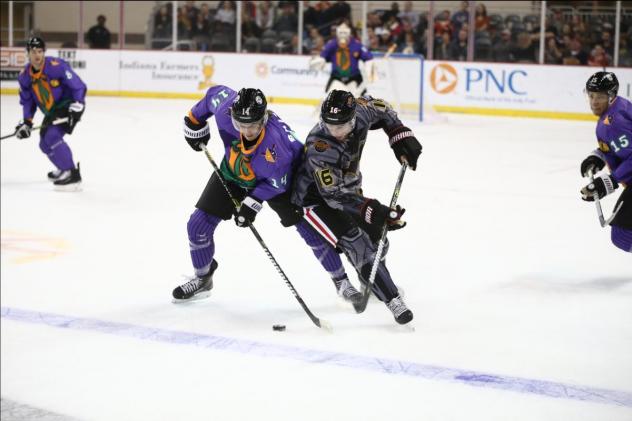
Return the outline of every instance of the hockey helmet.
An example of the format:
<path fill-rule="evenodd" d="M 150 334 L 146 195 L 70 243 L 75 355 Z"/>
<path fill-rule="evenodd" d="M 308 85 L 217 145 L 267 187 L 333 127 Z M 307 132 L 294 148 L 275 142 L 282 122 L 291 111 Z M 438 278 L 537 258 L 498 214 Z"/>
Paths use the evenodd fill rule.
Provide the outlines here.
<path fill-rule="evenodd" d="M 611 72 L 600 71 L 595 73 L 590 77 L 586 83 L 585 90 L 587 92 L 597 92 L 606 93 L 611 99 L 617 96 L 618 91 L 619 87 L 619 83 L 617 78 L 615 74 Z"/>
<path fill-rule="evenodd" d="M 232 105 L 230 111 L 232 123 L 235 129 L 244 134 L 246 138 L 250 139 L 257 136 L 261 131 L 267 122 L 267 102 L 265 96 L 261 90 L 253 88 L 242 88 L 239 92 Z"/>
<path fill-rule="evenodd" d="M 345 137 L 355 128 L 356 112 L 356 101 L 353 95 L 349 92 L 341 90 L 332 90 L 327 96 L 321 107 L 321 120 L 331 134 L 336 138 L 341 139 Z"/>
<path fill-rule="evenodd" d="M 27 52 L 33 49 L 34 48 L 39 48 L 43 50 L 46 50 L 45 43 L 43 39 L 39 37 L 32 37 L 27 41 L 26 46 L 26 48 Z"/>

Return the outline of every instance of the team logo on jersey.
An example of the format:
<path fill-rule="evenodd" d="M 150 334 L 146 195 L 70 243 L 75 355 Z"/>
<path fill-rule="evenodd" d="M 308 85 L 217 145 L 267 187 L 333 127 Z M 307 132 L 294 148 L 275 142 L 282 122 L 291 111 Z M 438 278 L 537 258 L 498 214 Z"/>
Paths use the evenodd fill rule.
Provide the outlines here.
<path fill-rule="evenodd" d="M 611 125 L 613 120 L 613 116 L 611 115 L 607 115 L 603 120 L 604 125 Z"/>
<path fill-rule="evenodd" d="M 271 148 L 266 148 L 264 155 L 267 162 L 274 163 L 276 162 L 276 146 L 274 143 Z"/>
<path fill-rule="evenodd" d="M 50 61 L 50 64 L 53 66 L 57 66 L 61 63 L 58 61 L 53 59 L 53 60 Z"/>
<path fill-rule="evenodd" d="M 359 52 L 354 52 L 353 55 L 356 59 L 359 58 L 360 54 Z"/>
<path fill-rule="evenodd" d="M 318 140 L 314 143 L 314 147 L 316 151 L 320 152 L 324 152 L 331 147 L 330 146 L 327 142 L 326 142 L 322 140 Z"/>
<path fill-rule="evenodd" d="M 60 84 L 59 80 L 55 79 L 54 79 L 50 81 L 50 85 L 54 88 L 54 87 L 58 87 Z"/>
<path fill-rule="evenodd" d="M 610 150 L 610 149 L 607 143 L 600 140 L 599 139 L 598 144 L 599 150 L 605 153 L 609 152 Z"/>

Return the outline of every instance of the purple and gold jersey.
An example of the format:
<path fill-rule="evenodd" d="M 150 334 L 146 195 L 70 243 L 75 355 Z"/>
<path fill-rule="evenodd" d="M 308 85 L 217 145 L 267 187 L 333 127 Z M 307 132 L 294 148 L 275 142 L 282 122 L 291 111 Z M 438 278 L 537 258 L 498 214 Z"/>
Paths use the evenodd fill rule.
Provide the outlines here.
<path fill-rule="evenodd" d="M 44 63 L 39 72 L 34 72 L 29 63 L 25 66 L 18 76 L 20 91 L 20 103 L 23 108 L 23 120 L 32 120 L 37 107 L 46 115 L 59 106 L 73 102 L 85 103 L 86 86 L 73 70 L 68 63 L 59 58 L 45 57 Z"/>
<path fill-rule="evenodd" d="M 623 97 L 617 97 L 614 101 L 603 115 L 600 116 L 596 130 L 596 134 L 599 146 L 599 150 L 610 168 L 612 177 L 618 182 L 628 184 L 632 183 L 632 103 Z"/>
<path fill-rule="evenodd" d="M 336 76 L 342 78 L 352 77 L 360 74 L 359 67 L 359 60 L 368 61 L 373 59 L 372 54 L 359 41 L 354 38 L 350 38 L 349 44 L 344 48 L 339 46 L 337 39 L 330 40 L 324 47 L 320 55 L 325 60 L 332 63 L 332 76 Z"/>
<path fill-rule="evenodd" d="M 195 105 L 189 113 L 189 118 L 197 124 L 215 115 L 216 124 L 225 149 L 225 155 L 221 164 L 221 172 L 225 178 L 248 190 L 250 195 L 260 200 L 265 201 L 286 191 L 291 185 L 294 169 L 299 164 L 302 154 L 303 146 L 289 126 L 274 113 L 269 110 L 267 123 L 254 146 L 249 149 L 245 148 L 238 130 L 234 128 L 230 114 L 230 108 L 237 96 L 237 92 L 225 86 L 219 85 L 209 89 L 204 98 Z"/>

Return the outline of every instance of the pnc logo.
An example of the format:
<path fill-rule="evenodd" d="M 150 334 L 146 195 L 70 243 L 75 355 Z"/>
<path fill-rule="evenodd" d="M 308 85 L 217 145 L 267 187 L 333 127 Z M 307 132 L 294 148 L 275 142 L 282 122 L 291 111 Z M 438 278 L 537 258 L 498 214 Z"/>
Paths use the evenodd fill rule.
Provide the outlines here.
<path fill-rule="evenodd" d="M 267 77 L 269 73 L 269 69 L 267 63 L 263 62 L 260 62 L 256 64 L 255 68 L 255 72 L 257 76 L 261 78 L 265 78 Z"/>
<path fill-rule="evenodd" d="M 452 66 L 446 63 L 440 63 L 433 68 L 430 75 L 430 84 L 434 91 L 440 94 L 446 94 L 452 92 L 455 88 L 457 84 L 458 78 L 456 69 Z"/>

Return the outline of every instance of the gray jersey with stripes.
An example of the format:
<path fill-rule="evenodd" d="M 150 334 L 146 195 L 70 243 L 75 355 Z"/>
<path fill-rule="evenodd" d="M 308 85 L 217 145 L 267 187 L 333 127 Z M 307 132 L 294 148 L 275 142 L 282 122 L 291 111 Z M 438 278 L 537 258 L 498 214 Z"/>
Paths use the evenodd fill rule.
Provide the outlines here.
<path fill-rule="evenodd" d="M 306 139 L 304 159 L 295 176 L 292 197 L 292 202 L 299 206 L 307 207 L 325 204 L 332 208 L 345 211 L 358 216 L 366 200 L 362 193 L 362 176 L 360 170 L 360 160 L 369 130 L 383 129 L 387 132 L 402 125 L 396 113 L 387 102 L 366 96 L 357 99 L 355 128 L 345 141 L 339 141 L 330 135 L 324 124 L 320 123 L 313 128 Z M 389 140 L 384 139 L 385 149 Z"/>

